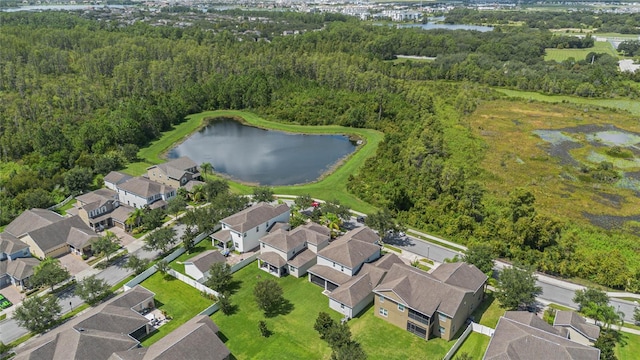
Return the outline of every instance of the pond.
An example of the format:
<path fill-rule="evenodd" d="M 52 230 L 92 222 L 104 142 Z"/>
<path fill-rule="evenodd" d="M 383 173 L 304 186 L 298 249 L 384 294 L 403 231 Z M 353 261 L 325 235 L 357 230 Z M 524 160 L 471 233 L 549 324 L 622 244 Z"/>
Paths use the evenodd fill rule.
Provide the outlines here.
<path fill-rule="evenodd" d="M 262 129 L 245 125 L 231 119 L 219 119 L 192 135 L 185 141 L 169 151 L 168 158 L 172 159 L 182 156 L 188 156 L 199 164 L 207 162 L 212 164 L 216 172 L 235 180 L 247 183 L 257 183 L 263 185 L 291 185 L 311 182 L 319 178 L 356 149 L 356 145 L 345 135 L 318 135 L 296 134 Z"/>

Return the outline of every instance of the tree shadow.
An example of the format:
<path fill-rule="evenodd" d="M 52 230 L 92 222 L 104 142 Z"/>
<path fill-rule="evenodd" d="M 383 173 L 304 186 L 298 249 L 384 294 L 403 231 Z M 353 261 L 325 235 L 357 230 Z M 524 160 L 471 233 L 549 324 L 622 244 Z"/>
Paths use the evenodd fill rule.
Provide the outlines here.
<path fill-rule="evenodd" d="M 217 335 L 218 335 L 219 339 L 224 343 L 225 343 L 229 340 L 227 336 L 221 331 L 219 331 Z"/>
<path fill-rule="evenodd" d="M 415 246 L 415 245 L 411 239 L 406 236 L 401 236 L 397 233 L 392 233 L 394 234 L 388 234 L 383 237 L 383 242 L 390 245 L 403 246 L 407 247 L 408 246 Z"/>
<path fill-rule="evenodd" d="M 231 281 L 226 288 L 226 292 L 227 290 L 230 294 L 234 294 L 238 292 L 242 286 L 242 280 L 239 280 L 235 279 Z"/>
<path fill-rule="evenodd" d="M 265 317 L 270 318 L 280 315 L 286 315 L 290 313 L 294 310 L 295 307 L 293 303 L 288 300 L 283 298 L 281 302 L 268 311 L 265 312 Z"/>
<path fill-rule="evenodd" d="M 470 317 L 472 321 L 478 322 L 489 308 L 492 304 L 495 299 L 493 292 L 489 292 L 484 294 L 484 298 L 480 305 L 475 309 Z"/>

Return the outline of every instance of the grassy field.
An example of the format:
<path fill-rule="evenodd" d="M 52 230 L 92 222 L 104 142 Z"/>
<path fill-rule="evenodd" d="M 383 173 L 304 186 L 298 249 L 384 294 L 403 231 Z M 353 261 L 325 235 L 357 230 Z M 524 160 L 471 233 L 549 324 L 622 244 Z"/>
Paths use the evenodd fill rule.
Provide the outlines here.
<path fill-rule="evenodd" d="M 618 54 L 617 52 L 609 42 L 603 41 L 594 41 L 594 47 L 590 48 L 580 49 L 559 49 L 549 48 L 544 51 L 546 51 L 545 60 L 548 61 L 554 60 L 558 62 L 561 62 L 570 58 L 574 58 L 576 60 L 584 60 L 588 54 L 592 52 L 599 53 L 605 53 L 617 58 Z"/>
<path fill-rule="evenodd" d="M 497 324 L 499 319 L 505 312 L 505 310 L 501 308 L 499 303 L 494 297 L 493 292 L 489 292 L 485 294 L 485 298 L 482 304 L 472 314 L 474 321 L 482 325 L 490 327 L 495 328 Z"/>
<path fill-rule="evenodd" d="M 329 359 L 331 354 L 330 349 L 313 328 L 317 316 L 320 311 L 328 312 L 337 322 L 342 315 L 328 308 L 328 298 L 322 294 L 321 289 L 304 278 L 299 279 L 289 276 L 277 280 L 283 289 L 285 298 L 293 305 L 289 313 L 267 318 L 258 309 L 255 303 L 252 291 L 255 284 L 262 279 L 271 278 L 270 274 L 260 271 L 254 263 L 234 274 L 234 278 L 241 281 L 239 289 L 231 298 L 231 303 L 237 306 L 236 314 L 226 316 L 220 312 L 213 314 L 212 319 L 219 327 L 227 346 L 237 359 Z M 369 359 L 440 359 L 453 344 L 439 339 L 425 341 L 401 329 L 387 323 L 375 317 L 370 307 L 363 315 L 348 322 L 355 339 L 360 342 Z M 260 336 L 257 323 L 264 319 L 273 334 L 267 338 Z"/>
<path fill-rule="evenodd" d="M 476 359 L 478 360 L 482 359 L 490 341 L 491 337 L 475 332 L 471 332 L 462 345 L 456 352 L 454 356 L 459 356 L 464 353 L 467 353 L 472 359 Z"/>
<path fill-rule="evenodd" d="M 206 124 L 212 119 L 219 117 L 228 117 L 237 119 L 250 125 L 268 129 L 297 133 L 320 134 L 344 134 L 356 136 L 364 140 L 366 144 L 362 146 L 334 171 L 317 182 L 294 186 L 283 186 L 274 188 L 276 193 L 299 195 L 307 194 L 327 200 L 335 199 L 355 210 L 368 213 L 374 212 L 376 209 L 368 203 L 364 202 L 347 192 L 346 185 L 349 175 L 357 173 L 358 169 L 363 165 L 365 160 L 375 154 L 378 145 L 383 138 L 383 134 L 375 130 L 350 128 L 338 126 L 305 126 L 268 121 L 253 113 L 229 110 L 205 112 L 188 116 L 185 122 L 178 125 L 171 131 L 164 133 L 160 139 L 154 142 L 148 147 L 140 150 L 139 154 L 140 162 L 130 164 L 124 171 L 132 175 L 140 175 L 145 172 L 148 166 L 163 162 L 162 155 L 173 146 L 184 140 L 192 133 Z M 233 191 L 247 194 L 252 192 L 251 187 L 231 181 L 230 185 Z"/>
<path fill-rule="evenodd" d="M 640 354 L 640 335 L 631 334 L 622 332 L 622 342 L 618 344 L 615 348 L 615 353 L 618 359 L 637 359 L 638 354 Z"/>
<path fill-rule="evenodd" d="M 166 311 L 172 320 L 162 326 L 153 334 L 142 341 L 142 345 L 146 347 L 156 342 L 214 303 L 202 296 L 198 290 L 170 276 L 166 277 L 158 271 L 140 284 L 155 294 L 155 302 L 158 309 Z"/>
<path fill-rule="evenodd" d="M 496 90 L 508 96 L 518 98 L 554 103 L 571 103 L 581 105 L 588 105 L 598 107 L 605 107 L 613 109 L 617 109 L 627 111 L 634 115 L 640 115 L 640 102 L 629 99 L 594 99 L 570 96 L 562 95 L 546 95 L 533 92 L 529 92 L 496 88 Z"/>

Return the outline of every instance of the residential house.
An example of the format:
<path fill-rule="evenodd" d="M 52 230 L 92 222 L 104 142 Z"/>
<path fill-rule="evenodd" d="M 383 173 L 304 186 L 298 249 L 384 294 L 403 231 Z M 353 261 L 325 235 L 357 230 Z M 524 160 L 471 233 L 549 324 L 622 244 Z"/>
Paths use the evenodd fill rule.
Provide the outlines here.
<path fill-rule="evenodd" d="M 48 257 L 57 257 L 65 254 L 69 252 L 79 255 L 90 252 L 90 246 L 92 241 L 98 238 L 97 234 L 83 222 L 79 216 L 63 217 L 52 211 L 41 209 L 32 209 L 24 212 L 10 223 L 3 232 L 18 238 L 22 242 L 28 245 L 32 254 L 41 259 Z"/>
<path fill-rule="evenodd" d="M 109 189 L 102 188 L 76 197 L 76 207 L 78 210 L 78 214 L 82 220 L 94 230 L 99 231 L 105 228 L 116 226 L 122 229 L 126 229 L 125 222 L 134 210 L 132 207 L 120 204 L 117 189 L 116 191 Z"/>
<path fill-rule="evenodd" d="M 272 205 L 264 202 L 260 202 L 237 213 L 221 220 L 221 230 L 213 234 L 214 244 L 226 249 L 234 249 L 242 253 L 250 251 L 259 246 L 259 239 L 266 235 L 271 227 L 278 222 L 289 222 L 290 212 L 289 207 L 285 204 Z"/>
<path fill-rule="evenodd" d="M 140 340 L 154 330 L 151 324 L 153 314 L 141 315 L 154 306 L 153 293 L 138 285 L 130 290 L 98 306 L 39 337 L 29 340 L 23 347 L 16 349 L 16 360 L 32 359 L 45 360 L 63 359 L 68 360 L 82 360 L 86 359 L 99 360 L 163 360 L 184 359 L 223 360 L 229 358 L 230 352 L 217 336 L 218 328 L 207 316 L 197 316 L 165 336 L 161 342 L 157 342 L 148 348 L 140 348 Z"/>
<path fill-rule="evenodd" d="M 381 257 L 381 248 L 377 234 L 367 227 L 359 227 L 348 232 L 324 248 L 318 251 L 317 258 L 317 263 L 308 270 L 310 281 L 322 287 L 326 290 L 333 291 L 339 286 L 350 280 L 352 276 L 356 275 L 364 263 L 371 262 Z"/>
<path fill-rule="evenodd" d="M 204 282 L 209 275 L 209 271 L 212 265 L 216 263 L 226 263 L 226 259 L 218 250 L 210 250 L 201 253 L 189 259 L 184 262 L 185 272 L 187 275 L 200 282 Z"/>
<path fill-rule="evenodd" d="M 29 286 L 28 280 L 34 273 L 33 269 L 41 262 L 38 259 L 31 257 L 25 258 L 18 258 L 11 260 L 0 261 L 0 288 L 6 287 L 10 284 L 15 286 L 21 290 L 26 290 Z"/>
<path fill-rule="evenodd" d="M 158 165 L 154 165 L 148 168 L 147 169 L 147 177 L 152 181 L 172 187 L 176 189 L 187 185 L 189 182 L 201 180 L 201 176 L 197 164 L 187 157 L 181 157 Z"/>
<path fill-rule="evenodd" d="M 29 250 L 29 246 L 25 243 L 21 241 L 13 235 L 7 232 L 2 232 L 0 235 L 0 261 L 9 260 L 14 260 L 18 258 L 28 257 L 31 256 Z"/>
<path fill-rule="evenodd" d="M 404 264 L 402 260 L 395 254 L 386 254 L 373 263 L 365 263 L 360 270 L 357 275 L 328 294 L 329 300 L 329 307 L 341 313 L 347 318 L 352 318 L 356 316 L 375 300 L 373 290 L 385 276 L 388 271 L 393 264 Z"/>
<path fill-rule="evenodd" d="M 322 249 L 329 244 L 330 236 L 330 229 L 314 223 L 309 223 L 289 231 L 282 228 L 271 232 L 267 235 L 260 239 L 260 254 L 258 257 L 258 266 L 262 269 L 279 277 L 283 276 L 288 273 L 296 277 L 300 277 L 306 275 L 308 269 L 312 266 L 316 264 L 318 249 Z"/>
<path fill-rule="evenodd" d="M 152 209 L 165 207 L 170 199 L 176 196 L 176 190 L 172 187 L 167 185 L 161 184 L 143 177 L 137 177 L 129 179 L 125 182 L 119 184 L 117 188 L 118 196 L 120 203 L 136 208 L 141 208 L 148 207 Z"/>
<path fill-rule="evenodd" d="M 566 329 L 556 329 L 532 314 L 525 312 L 508 311 L 500 318 L 484 355 L 483 360 L 523 360 L 532 359 L 577 360 L 598 360 L 600 356 L 600 350 L 568 339 Z"/>
<path fill-rule="evenodd" d="M 450 341 L 464 325 L 466 321 L 473 311 L 482 301 L 487 280 L 487 276 L 474 266 L 463 263 L 450 263 L 441 265 L 430 273 L 404 264 L 393 264 L 382 281 L 373 291 L 375 295 L 374 303 L 376 316 L 425 339 L 435 336 Z"/>
<path fill-rule="evenodd" d="M 131 179 L 132 176 L 116 171 L 112 171 L 106 175 L 103 179 L 106 188 L 117 192 L 119 185 Z"/>
<path fill-rule="evenodd" d="M 573 311 L 556 311 L 553 327 L 558 328 L 563 328 L 568 330 L 568 338 L 573 341 L 586 345 L 593 345 L 600 335 L 600 327 L 594 324 L 587 323 L 585 319 Z"/>
<path fill-rule="evenodd" d="M 218 335 L 219 329 L 215 323 L 207 315 L 198 315 L 168 334 L 160 341 L 156 342 L 147 348 L 143 347 L 123 352 L 113 353 L 108 360 L 175 360 L 180 359 L 215 360 L 228 360 L 231 355 L 229 350 L 220 339 Z"/>

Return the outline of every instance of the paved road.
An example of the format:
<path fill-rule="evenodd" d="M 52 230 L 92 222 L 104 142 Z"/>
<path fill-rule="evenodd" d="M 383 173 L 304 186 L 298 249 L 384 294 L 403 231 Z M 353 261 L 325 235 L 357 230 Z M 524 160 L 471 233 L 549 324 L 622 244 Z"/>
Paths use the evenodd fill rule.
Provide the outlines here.
<path fill-rule="evenodd" d="M 101 271 L 94 268 L 88 269 L 77 275 L 79 280 L 87 276 L 94 275 L 98 278 L 104 279 L 111 287 L 131 275 L 132 271 L 123 267 L 129 257 L 124 257 L 116 263 Z M 12 317 L 0 323 L 0 341 L 6 344 L 11 342 L 28 333 L 28 330 L 19 326 Z M 62 314 L 66 314 L 84 303 L 81 299 L 73 294 L 74 288 L 70 288 L 58 294 L 58 300 L 62 310 Z M 133 254 L 143 259 L 153 259 L 160 253 L 156 251 L 147 251 L 142 248 L 143 244 L 143 240 L 137 240 L 133 243 L 128 245 L 127 248 Z M 184 232 L 186 226 L 180 225 L 175 225 L 176 234 L 176 238 L 180 239 Z"/>

